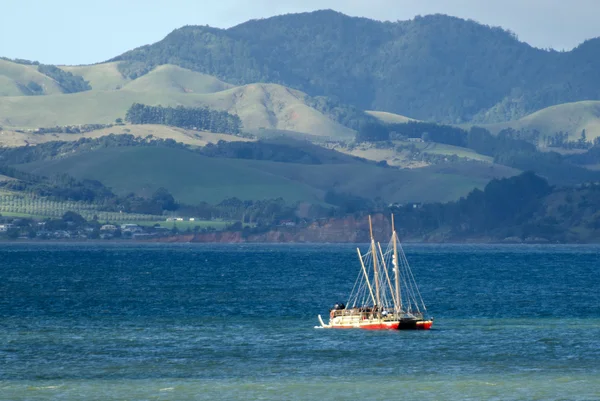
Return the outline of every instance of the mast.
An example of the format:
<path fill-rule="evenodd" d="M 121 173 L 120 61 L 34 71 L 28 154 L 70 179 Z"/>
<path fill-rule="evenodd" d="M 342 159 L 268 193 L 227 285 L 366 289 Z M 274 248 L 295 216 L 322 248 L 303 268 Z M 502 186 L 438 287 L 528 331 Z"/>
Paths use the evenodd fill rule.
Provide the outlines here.
<path fill-rule="evenodd" d="M 392 300 L 394 304 L 394 311 L 396 308 L 397 303 L 396 301 L 394 292 L 388 272 L 388 268 L 386 264 L 385 257 L 382 250 L 381 245 L 379 242 L 377 244 L 381 258 L 382 269 L 385 274 L 386 279 L 390 293 L 392 297 Z"/>
<path fill-rule="evenodd" d="M 397 302 L 395 305 L 396 313 L 399 315 L 402 308 L 402 300 L 400 296 L 399 273 L 399 264 L 397 248 L 397 237 L 394 224 L 394 216 L 392 213 L 391 217 L 392 229 L 393 253 L 393 259 L 395 278 L 395 288 L 396 296 L 395 298 Z"/>
<path fill-rule="evenodd" d="M 376 304 L 378 312 L 377 311 L 377 316 L 380 317 L 381 304 L 380 299 L 380 290 L 379 275 L 377 263 L 378 255 L 376 249 L 375 244 L 372 227 L 371 217 L 369 214 L 369 223 L 371 242 L 371 253 L 373 261 L 374 273 L 374 277 L 376 293 Z"/>

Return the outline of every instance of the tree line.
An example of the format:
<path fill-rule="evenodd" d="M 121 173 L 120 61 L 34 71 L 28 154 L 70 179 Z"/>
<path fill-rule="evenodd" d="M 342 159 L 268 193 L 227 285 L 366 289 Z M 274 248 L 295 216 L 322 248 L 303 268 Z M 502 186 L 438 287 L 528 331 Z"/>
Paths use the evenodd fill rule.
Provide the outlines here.
<path fill-rule="evenodd" d="M 547 181 L 531 172 L 525 172 L 518 176 L 490 181 L 483 190 L 475 189 L 465 197 L 453 202 L 425 204 L 416 209 L 412 205 L 396 206 L 392 208 L 397 220 L 402 222 L 399 235 L 413 237 L 421 235 L 427 237 L 443 232 L 444 239 L 489 238 L 500 240 L 513 238 L 523 240 L 527 238 L 536 238 L 553 242 L 568 242 L 581 239 L 597 237 L 594 231 L 600 229 L 600 219 L 595 214 L 597 204 L 600 200 L 600 186 L 592 184 L 578 188 L 570 187 L 557 188 L 549 185 Z"/>
<path fill-rule="evenodd" d="M 208 131 L 218 133 L 240 134 L 242 126 L 241 120 L 237 115 L 233 115 L 225 111 L 220 111 L 212 110 L 207 107 L 197 108 L 191 108 L 180 106 L 174 107 L 150 106 L 138 103 L 134 103 L 127 112 L 125 120 L 133 124 L 160 124 L 174 126 L 189 129 Z"/>

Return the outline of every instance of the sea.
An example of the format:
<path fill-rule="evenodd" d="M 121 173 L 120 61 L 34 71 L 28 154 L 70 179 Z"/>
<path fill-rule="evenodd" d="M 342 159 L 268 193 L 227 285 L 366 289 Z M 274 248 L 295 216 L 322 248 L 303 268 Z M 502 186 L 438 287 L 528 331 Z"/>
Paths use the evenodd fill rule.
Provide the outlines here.
<path fill-rule="evenodd" d="M 434 325 L 431 331 L 320 330 L 317 315 L 327 316 L 332 304 L 345 301 L 360 271 L 355 247 L 368 248 L 364 245 L 145 244 L 143 243 L 0 243 L 0 400 L 491 400 L 600 400 L 600 245 L 405 245 L 406 254 Z"/>

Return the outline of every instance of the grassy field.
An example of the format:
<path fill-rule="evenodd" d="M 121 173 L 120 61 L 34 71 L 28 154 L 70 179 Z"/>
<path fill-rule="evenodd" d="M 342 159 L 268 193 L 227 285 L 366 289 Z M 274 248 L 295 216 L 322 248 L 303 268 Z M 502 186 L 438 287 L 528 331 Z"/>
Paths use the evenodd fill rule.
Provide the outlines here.
<path fill-rule="evenodd" d="M 164 65 L 133 81 L 121 78 L 115 63 L 62 68 L 74 74 L 80 74 L 91 83 L 93 90 L 71 94 L 64 94 L 51 88 L 50 82 L 46 96 L 23 96 L 21 91 L 14 91 L 16 79 L 11 78 L 17 73 L 4 73 L 0 63 L 0 88 L 6 88 L 0 95 L 0 126 L 6 128 L 30 128 L 97 123 L 109 123 L 124 117 L 129 107 L 135 102 L 151 105 L 201 107 L 207 106 L 217 110 L 223 110 L 239 115 L 246 130 L 271 129 L 294 131 L 315 135 L 348 138 L 354 137 L 354 131 L 342 126 L 306 104 L 304 93 L 276 84 L 253 84 L 235 87 L 211 76 L 170 65 Z M 13 69 L 45 77 L 33 69 L 10 62 L 4 62 L 6 72 Z"/>
<path fill-rule="evenodd" d="M 117 68 L 118 62 L 110 62 L 112 63 L 107 63 L 78 66 L 60 66 L 60 68 L 75 75 L 81 76 L 90 83 L 92 90 L 96 91 L 117 90 L 121 88 L 132 80 L 123 77 Z"/>
<path fill-rule="evenodd" d="M 43 174 L 51 174 L 65 172 L 77 178 L 89 178 L 99 180 L 122 196 L 132 192 L 148 197 L 159 187 L 167 187 L 180 202 L 193 204 L 203 201 L 214 203 L 236 196 L 243 199 L 264 199 L 282 196 L 290 201 L 308 200 L 315 201 L 319 199 L 318 191 L 311 187 L 270 173 L 251 168 L 247 160 L 210 158 L 179 149 L 148 147 L 102 149 L 91 153 L 80 154 L 64 159 L 30 164 L 22 167 L 27 171 Z"/>
<path fill-rule="evenodd" d="M 391 202 L 418 201 L 443 201 L 452 200 L 464 195 L 473 188 L 484 186 L 490 178 L 479 169 L 472 169 L 461 173 L 429 171 L 420 169 L 408 170 L 392 169 L 354 161 L 345 161 L 341 163 L 311 165 L 252 160 L 217 158 L 210 158 L 184 150 L 157 147 L 104 148 L 93 152 L 79 154 L 63 159 L 31 163 L 17 167 L 29 172 L 48 175 L 66 173 L 80 179 L 98 179 L 118 194 L 123 195 L 133 192 L 143 196 L 149 196 L 159 187 L 166 187 L 179 202 L 194 204 L 203 201 L 215 204 L 226 198 L 237 197 L 244 200 L 268 199 L 281 197 L 290 202 L 304 201 L 321 204 L 328 189 L 374 199 L 380 197 Z"/>
<path fill-rule="evenodd" d="M 224 82 L 212 76 L 196 72 L 172 65 L 162 65 L 145 75 L 126 84 L 123 89 L 134 91 L 143 92 L 164 92 L 171 91 L 183 93 L 213 93 L 222 91 L 235 86 Z"/>
<path fill-rule="evenodd" d="M 429 165 L 419 158 L 415 159 L 413 150 L 406 149 L 406 147 L 413 147 L 420 152 L 438 155 L 457 156 L 465 159 L 489 163 L 493 163 L 493 158 L 483 155 L 477 153 L 471 149 L 438 143 L 424 142 L 393 141 L 394 147 L 378 147 L 372 143 L 360 143 L 350 147 L 338 144 L 329 145 L 329 147 L 343 153 L 379 162 L 386 161 L 388 165 L 403 168 L 420 168 Z M 403 147 L 401 151 L 397 149 Z"/>
<path fill-rule="evenodd" d="M 417 121 L 417 120 L 401 115 L 388 112 L 369 110 L 366 111 L 366 113 L 369 114 L 378 119 L 382 122 L 387 124 L 404 123 L 411 121 Z"/>
<path fill-rule="evenodd" d="M 12 130 L 4 130 L 0 136 L 0 146 L 5 147 L 13 147 L 20 146 L 35 145 L 52 141 L 74 141 L 84 138 L 97 138 L 111 134 L 128 134 L 144 138 L 152 134 L 155 138 L 168 139 L 172 139 L 179 142 L 195 146 L 204 146 L 209 143 L 216 143 L 220 141 L 250 141 L 254 140 L 238 136 L 199 131 L 188 130 L 170 126 L 149 124 L 145 125 L 137 125 L 125 124 L 97 130 L 81 134 L 60 134 L 56 133 L 38 134 L 31 132 L 19 132 Z"/>

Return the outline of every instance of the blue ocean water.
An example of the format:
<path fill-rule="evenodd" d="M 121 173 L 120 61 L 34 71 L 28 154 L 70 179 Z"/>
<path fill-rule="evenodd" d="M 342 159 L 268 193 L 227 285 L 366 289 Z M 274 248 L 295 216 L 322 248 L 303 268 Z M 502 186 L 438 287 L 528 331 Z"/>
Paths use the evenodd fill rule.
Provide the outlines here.
<path fill-rule="evenodd" d="M 318 313 L 326 316 L 330 306 L 347 298 L 360 268 L 353 245 L 154 245 L 85 243 L 81 244 L 0 244 L 0 400 L 198 400 L 317 400 L 461 399 L 600 400 L 600 246 L 407 245 L 405 249 L 426 304 L 435 321 L 432 331 L 344 331 L 316 329 Z"/>

